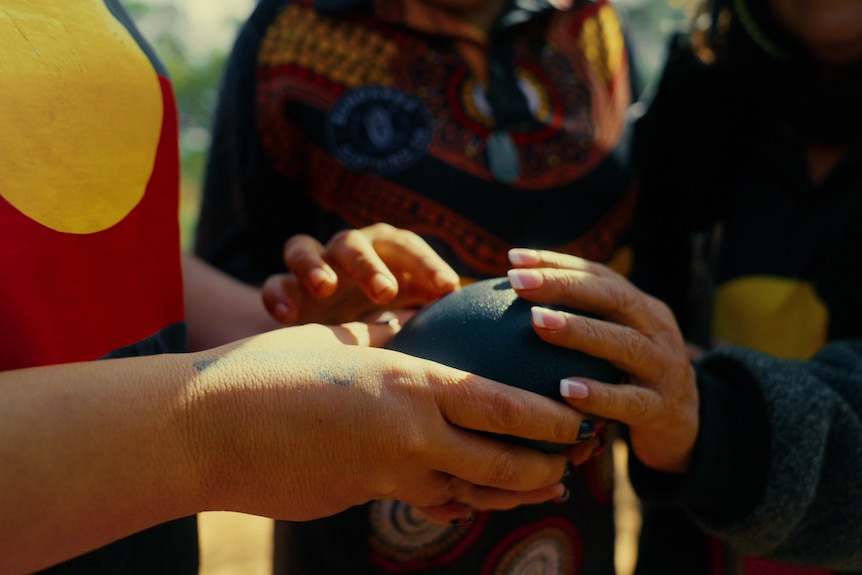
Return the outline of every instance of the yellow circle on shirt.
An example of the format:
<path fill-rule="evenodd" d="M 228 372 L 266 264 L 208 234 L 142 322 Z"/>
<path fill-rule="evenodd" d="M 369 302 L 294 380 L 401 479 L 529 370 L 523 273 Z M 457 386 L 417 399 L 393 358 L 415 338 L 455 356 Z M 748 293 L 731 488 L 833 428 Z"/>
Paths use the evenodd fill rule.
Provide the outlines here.
<path fill-rule="evenodd" d="M 57 231 L 84 234 L 105 230 L 122 220 L 140 202 L 152 173 L 163 117 L 163 102 L 156 72 L 131 35 L 113 16 L 101 0 L 4 0 L 0 9 L 0 195 L 28 217 Z"/>

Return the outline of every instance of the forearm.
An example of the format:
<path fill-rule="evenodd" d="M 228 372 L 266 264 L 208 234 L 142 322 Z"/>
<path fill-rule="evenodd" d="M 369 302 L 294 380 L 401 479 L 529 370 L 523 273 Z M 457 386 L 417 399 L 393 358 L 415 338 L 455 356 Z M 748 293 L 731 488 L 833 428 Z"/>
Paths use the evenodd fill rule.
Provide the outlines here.
<path fill-rule="evenodd" d="M 188 254 L 183 254 L 183 268 L 186 316 L 189 333 L 189 343 L 192 351 L 208 349 L 252 335 L 281 327 L 268 313 L 262 302 L 260 290 L 237 280 L 211 266 L 195 256 Z"/>
<path fill-rule="evenodd" d="M 204 495 L 195 461 L 190 452 L 185 411 L 192 374 L 187 357 L 178 355 L 94 362 L 0 373 L 0 554 L 0 572 L 26 572 L 56 562 L 165 521 L 195 513 L 201 506 L 200 496 Z"/>

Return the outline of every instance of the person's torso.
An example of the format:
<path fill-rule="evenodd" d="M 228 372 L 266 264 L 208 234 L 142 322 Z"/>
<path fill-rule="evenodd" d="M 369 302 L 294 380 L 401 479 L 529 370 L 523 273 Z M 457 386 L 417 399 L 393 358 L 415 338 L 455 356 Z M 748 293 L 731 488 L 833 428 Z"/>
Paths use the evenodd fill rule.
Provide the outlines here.
<path fill-rule="evenodd" d="M 622 29 L 612 7 L 604 2 L 590 3 L 570 12 L 547 12 L 501 34 L 501 40 L 491 44 L 487 65 L 488 89 L 482 82 L 483 73 L 467 62 L 452 37 L 414 31 L 395 22 L 385 23 L 362 10 L 329 14 L 315 12 L 308 2 L 289 2 L 268 27 L 257 58 L 256 102 L 259 139 L 276 170 L 291 183 L 283 194 L 304 194 L 317 211 L 298 232 L 311 233 L 323 241 L 344 227 L 359 227 L 382 221 L 420 233 L 464 276 L 481 277 L 503 274 L 507 268 L 506 251 L 514 246 L 556 249 L 603 261 L 610 260 L 623 237 L 633 209 L 635 192 L 628 164 L 626 113 L 631 102 L 629 66 Z"/>
<path fill-rule="evenodd" d="M 140 41 L 120 5 L 111 0 L 43 1 L 0 0 L 0 45 L 4 46 L 0 66 L 0 210 L 0 268 L 4 269 L 0 291 L 0 370 L 118 356 L 185 350 L 178 230 L 178 165 L 176 109 L 170 83 Z M 102 574 L 193 573 L 197 570 L 196 520 L 190 518 L 161 525 L 46 571 L 50 573 Z"/>

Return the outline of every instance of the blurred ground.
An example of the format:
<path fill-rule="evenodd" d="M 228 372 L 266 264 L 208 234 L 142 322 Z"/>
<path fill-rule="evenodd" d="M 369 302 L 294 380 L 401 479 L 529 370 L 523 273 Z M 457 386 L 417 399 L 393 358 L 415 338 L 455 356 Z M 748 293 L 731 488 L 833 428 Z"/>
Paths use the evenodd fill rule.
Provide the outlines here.
<path fill-rule="evenodd" d="M 271 556 L 272 520 L 254 516 L 225 512 L 209 512 L 198 515 L 201 546 L 201 575 L 271 575 Z"/>
<path fill-rule="evenodd" d="M 201 575 L 270 575 L 272 553 L 271 542 L 273 522 L 269 519 L 229 512 L 209 512 L 199 515 L 202 555 Z M 625 476 L 618 471 L 617 488 L 615 496 L 618 529 L 616 562 L 618 575 L 630 575 L 633 571 L 636 555 L 634 546 L 640 527 L 640 519 L 637 500 Z M 613 449 L 616 470 L 626 470 L 626 450 L 623 443 L 615 443 Z"/>

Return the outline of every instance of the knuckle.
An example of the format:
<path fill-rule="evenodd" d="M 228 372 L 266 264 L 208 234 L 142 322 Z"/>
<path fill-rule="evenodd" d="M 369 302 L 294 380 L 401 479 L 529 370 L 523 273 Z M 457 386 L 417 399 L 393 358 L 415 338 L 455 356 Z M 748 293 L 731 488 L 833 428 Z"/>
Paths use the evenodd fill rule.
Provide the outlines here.
<path fill-rule="evenodd" d="M 427 492 L 427 498 L 422 502 L 423 506 L 435 507 L 446 504 L 458 497 L 458 483 L 453 476 L 443 473 L 438 473 L 432 481 L 430 491 Z"/>
<path fill-rule="evenodd" d="M 362 228 L 362 232 L 371 237 L 386 236 L 392 235 L 398 231 L 393 225 L 385 222 L 378 222 Z"/>
<path fill-rule="evenodd" d="M 345 229 L 347 230 L 342 230 L 334 234 L 326 244 L 328 249 L 329 249 L 346 245 L 350 239 L 360 232 L 356 230 L 352 229 Z"/>
<path fill-rule="evenodd" d="M 487 471 L 488 485 L 494 486 L 505 487 L 511 485 L 518 474 L 518 467 L 515 455 L 510 449 L 503 449 L 492 458 Z"/>
<path fill-rule="evenodd" d="M 626 411 L 633 417 L 639 420 L 645 417 L 649 411 L 648 403 L 642 393 L 634 393 L 626 395 Z"/>
<path fill-rule="evenodd" d="M 528 422 L 528 409 L 526 399 L 507 390 L 503 390 L 496 392 L 493 396 L 491 407 L 491 412 L 492 424 L 497 429 L 504 432 L 510 432 L 521 429 Z"/>

